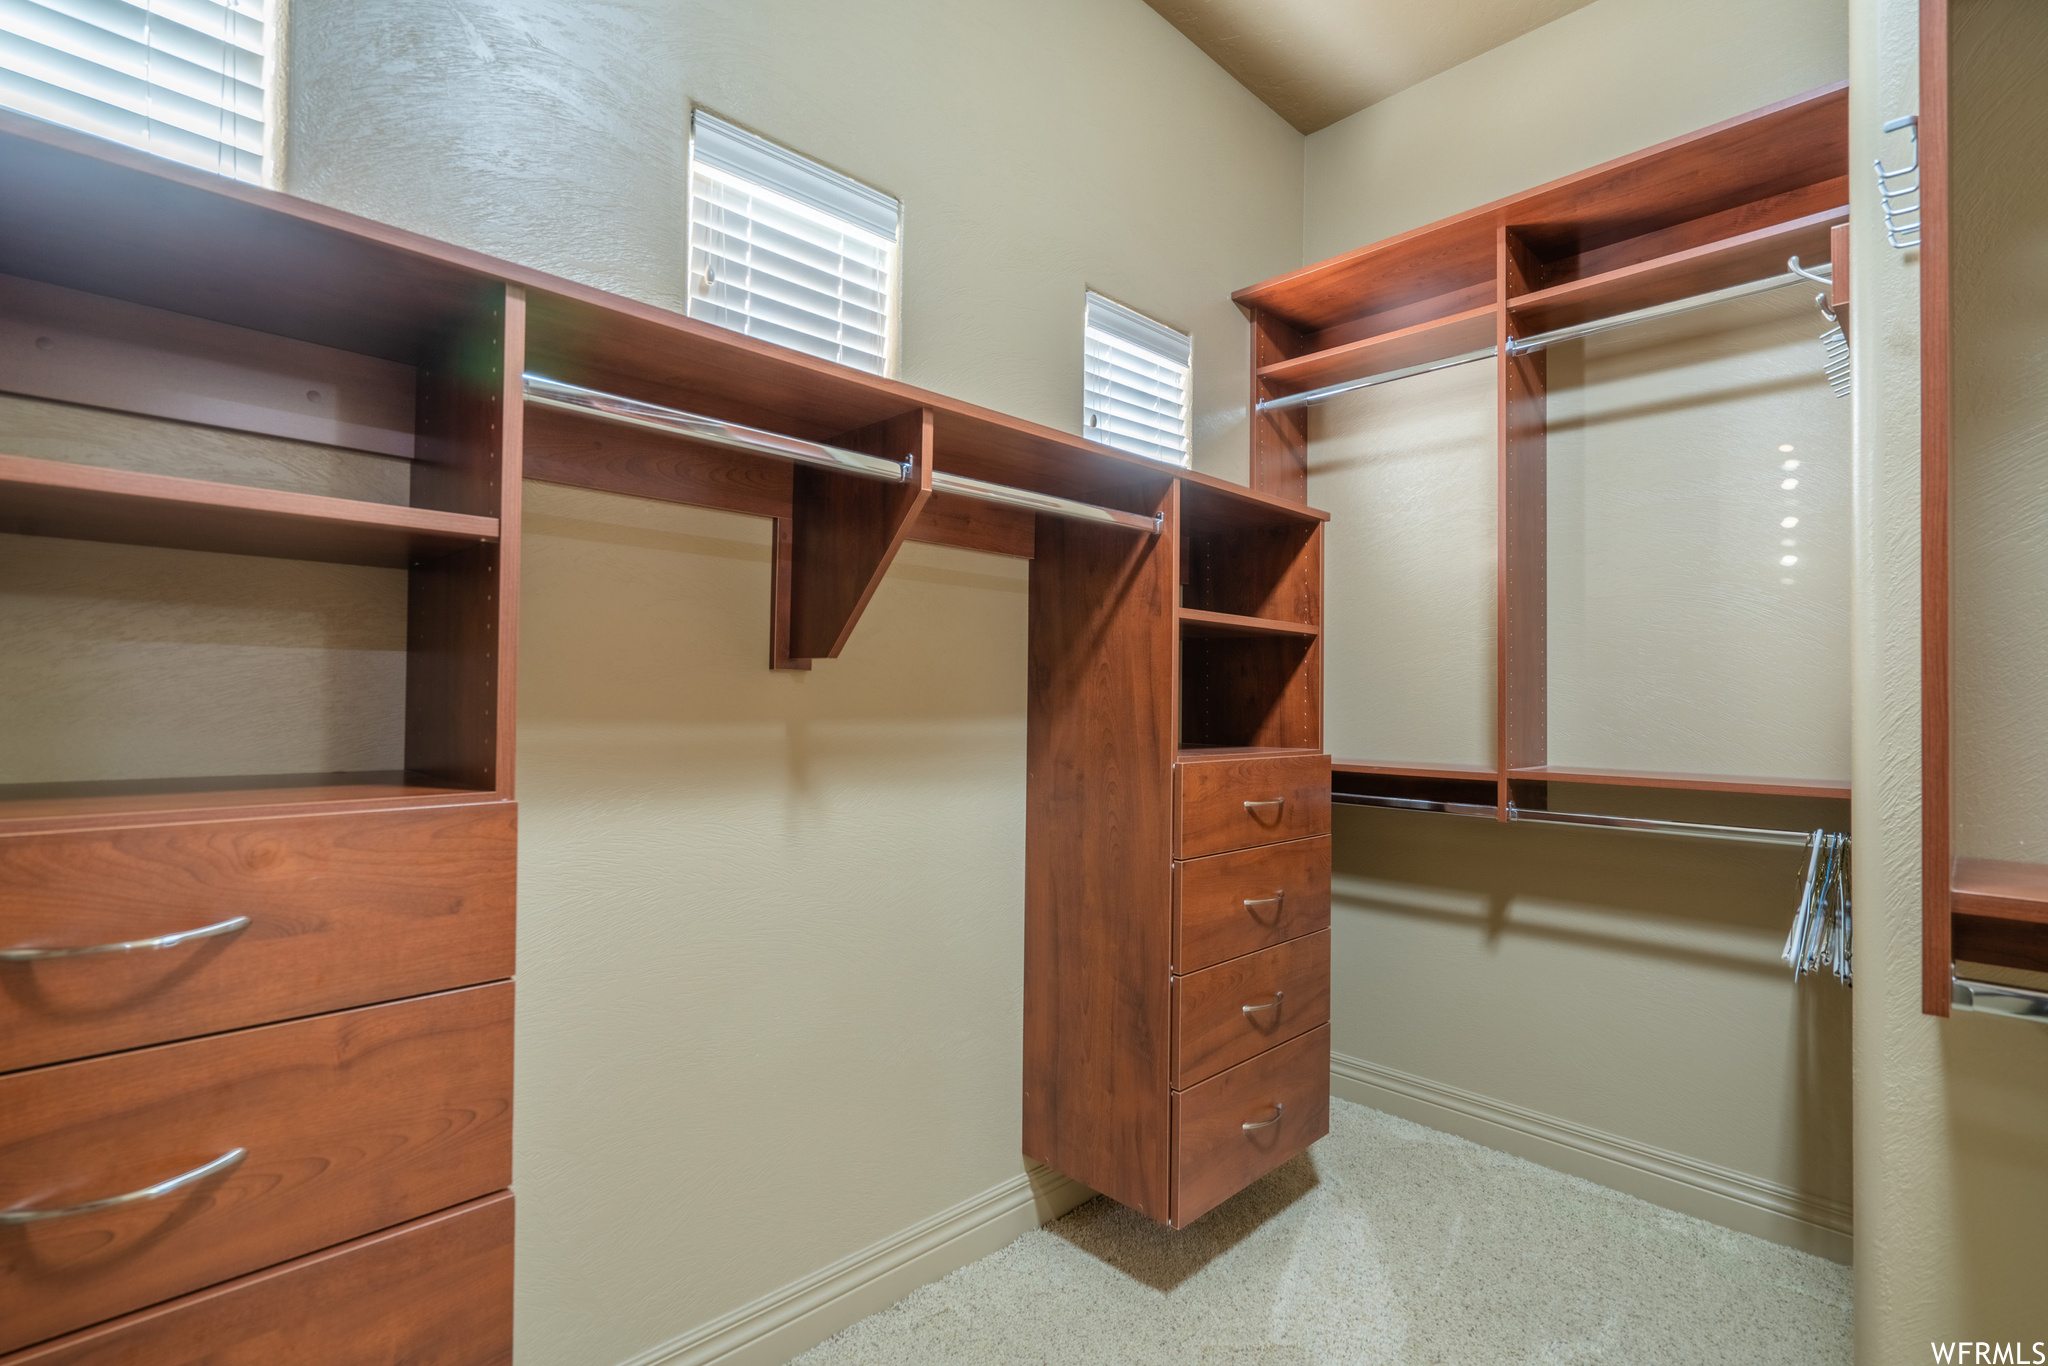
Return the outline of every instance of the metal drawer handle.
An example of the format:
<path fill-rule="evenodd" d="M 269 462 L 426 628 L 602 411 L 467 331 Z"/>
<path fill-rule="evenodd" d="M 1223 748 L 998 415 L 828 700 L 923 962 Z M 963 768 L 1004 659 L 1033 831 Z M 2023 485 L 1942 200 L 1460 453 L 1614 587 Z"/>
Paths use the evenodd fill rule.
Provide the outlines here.
<path fill-rule="evenodd" d="M 131 1203 L 153 1200 L 173 1193 L 215 1174 L 226 1171 L 240 1163 L 246 1155 L 246 1149 L 238 1147 L 198 1167 L 146 1188 L 116 1196 L 59 1208 L 0 1211 L 0 1226 L 17 1225 L 89 1214 Z"/>
<path fill-rule="evenodd" d="M 1255 1122 L 1246 1122 L 1241 1126 L 1244 1131 L 1251 1131 L 1275 1125 L 1279 1123 L 1284 1112 L 1284 1103 L 1275 1102 L 1275 1114 L 1271 1119 Z"/>
<path fill-rule="evenodd" d="M 1284 799 L 1269 799 L 1267 800 L 1247 800 L 1243 802 L 1244 808 L 1248 810 L 1269 807 L 1278 808 L 1284 805 Z"/>
<path fill-rule="evenodd" d="M 251 922 L 247 915 L 238 915 L 214 924 L 146 939 L 89 946 L 50 948 L 19 947 L 0 950 L 0 962 L 27 962 L 140 950 L 167 949 L 189 941 L 230 934 L 247 927 Z"/>
<path fill-rule="evenodd" d="M 1279 890 L 1271 897 L 1255 899 L 1250 898 L 1244 899 L 1243 904 L 1248 911 L 1255 911 L 1269 906 L 1278 908 L 1284 902 L 1284 890 Z"/>
<path fill-rule="evenodd" d="M 1284 997 L 1284 991 L 1276 991 L 1271 1002 L 1259 1005 L 1246 1005 L 1241 1007 L 1243 1014 L 1248 1015 L 1267 1010 L 1278 1010 Z"/>

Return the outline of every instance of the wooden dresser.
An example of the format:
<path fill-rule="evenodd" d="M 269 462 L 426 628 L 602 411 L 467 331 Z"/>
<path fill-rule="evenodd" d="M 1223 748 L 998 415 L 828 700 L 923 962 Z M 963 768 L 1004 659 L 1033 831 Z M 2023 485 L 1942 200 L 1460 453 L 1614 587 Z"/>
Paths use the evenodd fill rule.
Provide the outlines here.
<path fill-rule="evenodd" d="M 1169 533 L 1142 544 L 1080 525 L 1041 526 L 1031 582 L 1031 696 L 1025 1008 L 1025 1152 L 1154 1219 L 1183 1228 L 1327 1133 L 1329 1083 L 1330 763 L 1321 750 L 1322 515 L 1296 503 L 1231 495 L 1185 481 L 1167 490 L 1157 507 Z"/>

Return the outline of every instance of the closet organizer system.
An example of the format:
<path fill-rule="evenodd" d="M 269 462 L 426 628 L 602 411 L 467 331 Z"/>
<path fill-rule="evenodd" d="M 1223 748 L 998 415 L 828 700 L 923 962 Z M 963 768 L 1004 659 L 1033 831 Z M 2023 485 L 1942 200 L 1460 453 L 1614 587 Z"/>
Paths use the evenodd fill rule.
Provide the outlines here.
<path fill-rule="evenodd" d="M 1919 111 L 1895 116 L 1882 126 L 1887 153 L 1863 173 L 1875 175 L 1891 248 L 1918 257 L 1921 312 L 1921 525 L 1923 1012 L 1944 1017 L 1955 1007 L 2048 1021 L 2048 992 L 1980 980 L 1957 972 L 1958 961 L 2048 973 L 2048 864 L 1973 856 L 1958 847 L 1954 726 L 1957 694 L 1952 633 L 1956 601 L 1951 562 L 1960 537 L 2014 535 L 2014 526 L 1978 527 L 1955 517 L 1952 496 L 1957 460 L 1984 459 L 1987 452 L 1956 450 L 1953 360 L 1956 338 L 1951 306 L 1958 263 L 1952 209 L 1951 113 L 1960 92 L 1952 83 L 1952 22 L 1950 0 L 1920 0 Z M 2041 623 L 2029 620 L 2014 629 L 2038 632 Z M 1990 269 L 1980 258 L 1972 268 Z"/>
<path fill-rule="evenodd" d="M 486 257 L 9 114 L 0 115 L 0 390 L 409 459 L 409 493 L 371 502 L 0 453 L 0 534 L 397 568 L 407 575 L 402 771 L 75 782 L 0 788 L 0 1364 L 510 1359 L 515 646 L 522 477 L 773 518 L 773 589 L 762 666 L 798 669 L 839 654 L 905 539 L 1030 558 L 1024 1149 L 1157 1219 L 1187 1223 L 1327 1130 L 1328 767 L 1320 746 L 1320 513 Z"/>
<path fill-rule="evenodd" d="M 1792 287 L 1816 291 L 1817 320 L 1836 321 L 1847 302 L 1847 86 L 1836 84 L 1245 289 L 1233 296 L 1252 319 L 1253 487 L 1285 498 L 1306 496 L 1307 409 L 1323 398 L 1439 369 L 1484 361 L 1496 363 L 1498 532 L 1495 760 L 1489 765 L 1402 763 L 1338 756 L 1333 801 L 1518 821 L 1535 821 L 1813 847 L 1817 833 L 1549 810 L 1550 784 L 1566 783 L 1840 799 L 1846 827 L 1848 781 L 1581 768 L 1550 764 L 1546 751 L 1546 583 L 1545 350 L 1556 343 L 1751 294 Z M 1822 359 L 1841 393 L 1845 344 L 1830 333 Z"/>

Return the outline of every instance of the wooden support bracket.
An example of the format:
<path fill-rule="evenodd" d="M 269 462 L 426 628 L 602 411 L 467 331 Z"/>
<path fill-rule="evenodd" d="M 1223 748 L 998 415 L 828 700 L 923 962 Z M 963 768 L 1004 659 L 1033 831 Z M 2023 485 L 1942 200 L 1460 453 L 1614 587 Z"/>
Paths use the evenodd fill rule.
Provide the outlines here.
<path fill-rule="evenodd" d="M 1508 301 L 1541 286 L 1538 263 L 1511 229 L 1503 226 L 1499 233 L 1498 408 L 1499 451 L 1498 482 L 1497 683 L 1498 819 L 1506 820 L 1514 770 L 1547 764 L 1547 713 L 1546 376 L 1545 353 L 1508 356 L 1507 341 L 1519 330 Z"/>
<path fill-rule="evenodd" d="M 1298 502 L 1307 503 L 1307 410 L 1301 407 L 1262 414 L 1256 406 L 1262 399 L 1273 396 L 1258 374 L 1262 367 L 1301 355 L 1304 343 L 1299 333 L 1268 312 L 1255 308 L 1249 310 L 1252 337 L 1249 484 L 1254 490 Z"/>
<path fill-rule="evenodd" d="M 807 467 L 794 470 L 789 518 L 776 518 L 771 668 L 806 669 L 812 659 L 838 657 L 873 594 L 931 496 L 934 421 L 931 409 L 920 409 L 834 438 L 826 444 L 912 463 L 914 478 L 908 483 L 890 484 Z"/>

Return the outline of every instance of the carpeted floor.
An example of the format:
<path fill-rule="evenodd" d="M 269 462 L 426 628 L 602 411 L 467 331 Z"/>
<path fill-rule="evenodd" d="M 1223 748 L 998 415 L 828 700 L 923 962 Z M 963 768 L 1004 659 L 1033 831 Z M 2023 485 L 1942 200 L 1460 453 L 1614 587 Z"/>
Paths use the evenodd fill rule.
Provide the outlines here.
<path fill-rule="evenodd" d="M 1527 1366 L 1578 1363 L 1678 1366 L 1850 1363 L 1850 1269 L 1682 1215 L 1367 1108 L 1335 1100 L 1328 1138 L 1179 1234 L 1100 1199 L 919 1291 L 797 1358 L 801 1366 L 1325 1366 L 1388 1365 Z"/>

